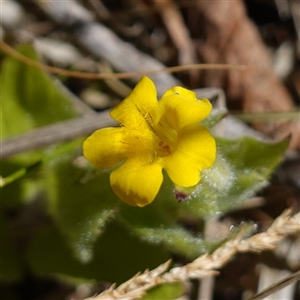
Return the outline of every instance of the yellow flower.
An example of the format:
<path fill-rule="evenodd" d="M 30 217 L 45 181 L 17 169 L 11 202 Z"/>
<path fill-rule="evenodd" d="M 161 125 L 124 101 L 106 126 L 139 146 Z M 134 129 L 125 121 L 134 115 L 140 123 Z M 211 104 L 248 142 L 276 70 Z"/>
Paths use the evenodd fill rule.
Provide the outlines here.
<path fill-rule="evenodd" d="M 112 188 L 119 198 L 130 205 L 142 207 L 152 202 L 159 190 L 163 180 L 162 168 L 166 171 L 171 180 L 178 186 L 187 187 L 195 186 L 201 180 L 200 171 L 204 168 L 210 168 L 214 162 L 216 155 L 216 146 L 215 141 L 207 129 L 198 123 L 208 116 L 212 108 L 210 102 L 206 99 L 198 100 L 194 92 L 181 87 L 174 87 L 165 92 L 160 101 L 157 101 L 156 89 L 154 83 L 147 77 L 142 77 L 131 93 L 121 103 L 111 110 L 110 114 L 113 119 L 120 123 L 121 127 L 99 129 L 86 139 L 83 145 L 84 156 L 99 168 L 106 169 L 119 165 L 116 169 L 111 172 L 110 181 Z"/>

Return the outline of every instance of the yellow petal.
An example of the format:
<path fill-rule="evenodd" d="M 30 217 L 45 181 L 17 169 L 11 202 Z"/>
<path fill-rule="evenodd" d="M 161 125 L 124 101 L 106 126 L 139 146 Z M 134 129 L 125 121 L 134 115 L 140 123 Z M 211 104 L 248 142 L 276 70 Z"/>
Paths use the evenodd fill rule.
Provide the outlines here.
<path fill-rule="evenodd" d="M 124 128 L 104 128 L 96 131 L 90 136 L 87 138 L 83 144 L 83 153 L 85 157 L 95 165 L 103 169 L 110 168 L 116 165 L 126 158 L 126 149 L 123 145 L 122 141 L 124 134 Z"/>
<path fill-rule="evenodd" d="M 204 168 L 210 168 L 214 162 L 216 157 L 216 144 L 214 139 L 206 128 L 197 124 L 189 125 L 178 132 L 178 139 L 173 153 L 168 157 L 163 158 L 163 167 L 167 172 L 171 180 L 177 185 L 184 187 L 190 187 L 195 185 L 201 180 L 200 171 Z"/>
<path fill-rule="evenodd" d="M 177 131 L 183 127 L 187 125 L 198 123 L 200 122 L 208 116 L 212 109 L 211 103 L 205 98 L 200 100 L 196 98 L 196 94 L 194 92 L 181 87 L 175 87 L 166 91 L 159 102 L 159 106 L 164 113 L 164 117 L 169 124 Z"/>
<path fill-rule="evenodd" d="M 118 196 L 122 200 L 128 204 L 142 207 L 152 202 L 159 190 L 163 180 L 162 169 L 161 165 L 157 163 L 147 164 L 141 160 L 135 159 L 129 159 L 111 173 L 110 178 L 111 185 L 114 191 Z"/>
<path fill-rule="evenodd" d="M 158 105 L 156 89 L 154 84 L 148 77 L 144 76 L 140 80 L 132 91 L 121 103 L 111 110 L 110 114 L 112 118 L 121 124 L 127 127 L 136 128 L 134 127 L 140 126 L 144 123 L 148 122 L 152 125 L 158 117 Z"/>

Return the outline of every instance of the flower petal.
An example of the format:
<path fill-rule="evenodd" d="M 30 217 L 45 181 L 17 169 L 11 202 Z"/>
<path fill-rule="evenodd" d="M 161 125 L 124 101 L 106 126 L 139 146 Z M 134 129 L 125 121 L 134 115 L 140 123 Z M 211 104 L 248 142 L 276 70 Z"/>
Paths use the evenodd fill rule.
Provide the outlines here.
<path fill-rule="evenodd" d="M 187 125 L 198 123 L 200 122 L 208 116 L 212 109 L 212 106 L 208 99 L 205 98 L 200 100 L 196 98 L 196 94 L 194 92 L 181 87 L 175 87 L 166 91 L 159 102 L 159 106 L 164 113 L 164 117 L 167 121 L 171 127 L 172 127 L 177 131 Z"/>
<path fill-rule="evenodd" d="M 162 169 L 161 165 L 157 163 L 146 164 L 142 161 L 138 159 L 129 159 L 111 173 L 110 178 L 110 182 L 113 189 L 120 199 L 127 203 L 134 206 L 138 206 L 142 207 L 152 202 L 159 190 L 163 180 Z"/>
<path fill-rule="evenodd" d="M 152 125 L 158 117 L 158 105 L 156 89 L 154 84 L 148 77 L 144 76 L 140 80 L 132 91 L 121 103 L 111 110 L 110 114 L 112 118 L 121 124 L 127 127 L 135 128 L 137 126 L 141 126 L 141 124 L 148 122 Z"/>
<path fill-rule="evenodd" d="M 110 168 L 116 165 L 126 158 L 126 148 L 123 146 L 122 141 L 124 134 L 123 132 L 124 128 L 104 128 L 96 131 L 90 136 L 87 138 L 83 144 L 83 153 L 85 157 L 95 165 L 103 169 Z"/>
<path fill-rule="evenodd" d="M 216 157 L 216 144 L 214 139 L 205 127 L 197 124 L 193 124 L 185 127 L 178 132 L 178 139 L 173 153 L 168 157 L 163 158 L 163 167 L 167 172 L 171 180 L 177 185 L 184 187 L 190 187 L 195 185 L 201 180 L 200 171 L 204 168 L 210 168 L 214 162 Z"/>

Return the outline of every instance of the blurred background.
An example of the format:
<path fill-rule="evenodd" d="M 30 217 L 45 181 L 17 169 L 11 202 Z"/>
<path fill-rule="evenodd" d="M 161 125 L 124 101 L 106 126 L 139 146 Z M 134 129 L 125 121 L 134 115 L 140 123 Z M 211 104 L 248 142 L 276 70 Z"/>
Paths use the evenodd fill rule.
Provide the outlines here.
<path fill-rule="evenodd" d="M 170 258 L 181 266 L 207 251 L 212 252 L 231 232 L 230 227 L 238 228 L 244 221 L 250 224 L 255 233 L 263 231 L 289 206 L 299 212 L 300 166 L 300 2 L 296 0 L 238 0 L 234 1 L 166 0 L 10 1 L 1 1 L 1 104 L 2 108 L 1 183 L 1 280 L 0 284 L 2 299 L 42 300 L 63 299 L 80 300 L 102 291 L 113 282 L 121 283 L 137 272 L 154 267 Z M 264 166 L 271 171 L 262 178 L 271 182 L 264 190 L 253 189 L 254 195 L 243 201 L 243 207 L 236 209 L 234 201 L 223 209 L 221 205 L 211 208 L 213 214 L 222 213 L 208 222 L 204 214 L 195 216 L 189 211 L 166 202 L 136 217 L 139 212 L 119 205 L 115 196 L 111 195 L 107 173 L 99 174 L 82 158 L 80 148 L 83 138 L 98 128 L 115 124 L 108 116 L 108 111 L 128 95 L 142 74 L 174 66 L 183 67 L 174 73 L 158 72 L 149 75 L 155 83 L 159 95 L 172 86 L 179 85 L 196 90 L 199 97 L 208 97 L 216 108 L 226 109 L 234 121 L 224 124 L 222 131 L 227 138 L 241 137 L 249 132 L 264 141 L 289 139 L 289 147 L 282 156 L 278 148 L 268 151 L 281 162 L 274 172 L 275 164 Z M 300 240 L 298 235 L 286 238 L 274 251 L 240 254 L 222 268 L 220 275 L 206 285 L 197 280 L 172 288 L 169 296 L 148 293 L 149 299 L 174 299 L 188 300 L 201 299 L 232 300 L 245 299 L 259 290 L 298 270 L 300 266 Z M 267 299 L 300 299 L 300 286 L 298 282 Z M 152 237 L 151 226 L 166 226 L 168 217 L 175 225 L 176 239 L 165 233 Z M 141 72 L 132 76 L 99 78 L 96 74 Z M 99 181 L 84 189 L 94 175 L 101 179 L 101 205 L 98 199 Z M 260 155 L 258 145 L 252 157 L 252 162 Z M 153 223 L 143 224 L 143 220 L 155 216 Z M 116 222 L 111 222 L 120 210 L 122 217 Z M 127 222 L 139 229 L 134 234 Z M 37 61 L 49 67 L 36 66 L 32 61 Z M 174 213 L 171 217 L 162 213 L 169 210 Z M 199 235 L 207 237 L 203 243 L 198 240 Z M 67 180 L 74 177 L 76 188 Z M 201 250 L 192 248 L 199 242 Z M 69 141 L 60 148 L 55 145 Z M 140 224 L 149 228 L 143 232 Z M 176 230 L 184 230 L 182 236 Z M 73 71 L 69 74 L 60 70 Z M 69 199 L 64 202 L 56 199 Z"/>

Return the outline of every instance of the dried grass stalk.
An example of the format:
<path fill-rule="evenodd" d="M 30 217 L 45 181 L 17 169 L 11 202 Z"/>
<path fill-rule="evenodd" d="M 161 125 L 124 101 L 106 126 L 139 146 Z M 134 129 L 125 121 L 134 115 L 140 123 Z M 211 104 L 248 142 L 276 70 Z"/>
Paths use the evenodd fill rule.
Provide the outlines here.
<path fill-rule="evenodd" d="M 243 240 L 244 230 L 242 230 L 232 239 L 225 243 L 211 254 L 205 254 L 185 266 L 172 268 L 169 272 L 165 272 L 170 264 L 170 260 L 151 271 L 147 270 L 143 274 L 138 274 L 121 285 L 117 288 L 113 285 L 102 293 L 94 297 L 88 298 L 85 300 L 131 300 L 139 298 L 143 296 L 147 290 L 157 285 L 164 283 L 170 283 L 187 280 L 193 278 L 202 278 L 213 274 L 217 274 L 217 270 L 219 269 L 232 259 L 237 253 L 250 252 L 257 252 L 274 249 L 277 243 L 289 235 L 300 233 L 300 212 L 291 217 L 291 211 L 290 209 L 283 212 L 272 224 L 267 231 L 255 235 L 249 238 Z"/>

